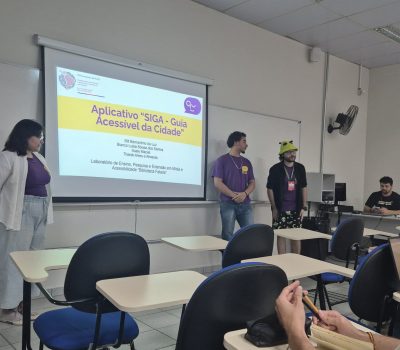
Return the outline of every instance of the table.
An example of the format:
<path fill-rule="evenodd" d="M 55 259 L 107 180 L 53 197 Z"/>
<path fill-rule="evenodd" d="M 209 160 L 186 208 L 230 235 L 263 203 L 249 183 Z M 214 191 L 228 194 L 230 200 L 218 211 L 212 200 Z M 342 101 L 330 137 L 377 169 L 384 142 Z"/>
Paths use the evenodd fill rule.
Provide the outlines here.
<path fill-rule="evenodd" d="M 30 338 L 31 293 L 31 283 L 40 283 L 45 281 L 48 277 L 47 271 L 52 270 L 60 269 L 68 267 L 72 257 L 76 251 L 76 249 L 51 249 L 47 250 L 21 251 L 11 252 L 10 256 L 20 272 L 24 280 L 23 287 L 23 315 L 22 338 L 22 350 L 31 349 Z"/>
<path fill-rule="evenodd" d="M 333 237 L 330 235 L 319 232 L 303 228 L 289 228 L 287 229 L 276 229 L 275 228 L 274 233 L 278 236 L 286 238 L 293 240 L 299 240 L 320 239 L 325 239 L 329 240 Z"/>
<path fill-rule="evenodd" d="M 363 236 L 367 237 L 368 236 L 373 236 L 377 235 L 389 237 L 399 237 L 399 235 L 397 234 L 383 231 L 364 227 Z M 332 231 L 336 230 L 337 227 L 331 227 Z"/>
<path fill-rule="evenodd" d="M 276 346 L 275 347 L 261 348 L 255 346 L 245 339 L 244 336 L 247 331 L 246 329 L 243 329 L 235 331 L 229 332 L 225 334 L 223 343 L 224 347 L 228 350 L 258 350 L 262 349 L 269 350 L 287 350 L 288 346 L 287 344 Z M 365 332 L 369 332 L 376 333 L 376 332 L 361 325 L 351 321 L 352 324 L 357 328 Z"/>
<path fill-rule="evenodd" d="M 349 278 L 352 278 L 355 272 L 354 270 L 337 265 L 324 261 L 315 259 L 301 255 L 292 253 L 285 254 L 268 256 L 269 257 L 254 258 L 241 261 L 244 262 L 261 262 L 278 266 L 286 273 L 288 280 L 293 280 L 320 274 L 326 272 L 330 272 L 339 274 Z"/>
<path fill-rule="evenodd" d="M 161 238 L 162 241 L 173 246 L 183 250 L 190 251 L 218 251 L 216 250 L 222 251 L 227 247 L 228 241 L 213 236 L 209 236 L 205 235 L 206 236 L 194 236 L 172 237 L 167 237 Z"/>
<path fill-rule="evenodd" d="M 315 259 L 301 255 L 292 253 L 285 254 L 269 256 L 267 257 L 256 258 L 244 260 L 241 262 L 261 262 L 278 266 L 286 273 L 288 280 L 293 280 L 311 276 L 317 275 L 317 287 L 320 298 L 320 306 L 323 310 L 326 308 L 324 294 L 323 284 L 320 275 L 322 273 L 329 272 L 339 274 L 348 278 L 352 278 L 355 272 L 354 270 L 320 260 Z"/>
<path fill-rule="evenodd" d="M 136 312 L 163 307 L 167 307 L 181 304 L 185 305 L 190 299 L 197 288 L 207 277 L 197 272 L 191 271 L 178 271 L 171 272 L 137 276 L 120 278 L 98 281 L 95 288 L 116 307 L 121 311 L 130 312 Z"/>
<path fill-rule="evenodd" d="M 366 228 L 376 229 L 380 230 L 384 232 L 395 233 L 396 231 L 396 227 L 400 225 L 400 216 L 391 215 L 387 216 L 378 215 L 362 213 L 354 214 L 356 213 L 342 213 L 341 215 L 342 219 L 350 217 L 358 217 L 362 219 Z M 337 222 L 337 213 L 330 213 L 331 221 L 335 223 Z"/>

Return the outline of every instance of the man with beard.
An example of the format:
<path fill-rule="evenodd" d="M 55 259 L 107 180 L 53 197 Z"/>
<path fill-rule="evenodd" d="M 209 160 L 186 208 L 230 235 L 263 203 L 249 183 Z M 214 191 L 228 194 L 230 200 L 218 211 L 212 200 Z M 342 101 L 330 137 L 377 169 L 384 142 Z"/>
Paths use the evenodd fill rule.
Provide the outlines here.
<path fill-rule="evenodd" d="M 220 210 L 222 225 L 222 239 L 229 240 L 232 238 L 235 224 L 236 219 L 241 227 L 247 226 L 253 223 L 253 218 L 249 195 L 255 190 L 255 182 L 252 165 L 249 160 L 240 155 L 246 152 L 247 146 L 246 135 L 242 132 L 236 131 L 228 136 L 227 145 L 230 149 L 227 154 L 223 155 L 216 160 L 212 173 L 215 187 L 220 193 Z"/>
<path fill-rule="evenodd" d="M 380 179 L 380 191 L 374 192 L 370 195 L 364 206 L 364 212 L 370 213 L 374 213 L 380 215 L 400 215 L 400 195 L 392 190 L 393 183 L 393 179 L 387 176 L 385 176 Z"/>
<path fill-rule="evenodd" d="M 267 191 L 271 206 L 274 229 L 301 227 L 302 220 L 304 211 L 307 210 L 307 185 L 305 168 L 302 164 L 295 162 L 296 158 L 297 147 L 293 145 L 293 141 L 282 141 L 280 144 L 279 158 L 280 162 L 274 165 L 270 169 L 267 184 Z M 277 243 L 278 253 L 282 254 L 286 253 L 286 239 L 282 237 L 277 237 Z M 301 248 L 300 241 L 290 240 L 291 252 L 299 254 Z"/>

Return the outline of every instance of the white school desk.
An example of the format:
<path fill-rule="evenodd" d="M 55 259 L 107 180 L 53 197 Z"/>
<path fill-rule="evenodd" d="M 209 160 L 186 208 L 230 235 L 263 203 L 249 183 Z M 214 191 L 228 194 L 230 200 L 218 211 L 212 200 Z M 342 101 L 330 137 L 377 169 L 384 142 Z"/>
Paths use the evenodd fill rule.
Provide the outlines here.
<path fill-rule="evenodd" d="M 212 236 L 184 236 L 182 237 L 165 237 L 161 238 L 162 241 L 177 248 L 188 251 L 221 251 L 225 249 L 228 243 L 228 241 Z M 331 239 L 331 236 L 323 233 L 302 228 L 293 228 L 289 229 L 277 229 L 273 232 L 278 236 L 294 240 L 301 240 L 316 239 L 320 238 L 325 239 Z"/>
<path fill-rule="evenodd" d="M 185 236 L 181 237 L 167 237 L 161 238 L 162 241 L 173 246 L 183 250 L 190 251 L 221 251 L 225 249 L 227 245 L 228 241 L 212 236 Z"/>
<path fill-rule="evenodd" d="M 326 239 L 330 240 L 333 236 L 319 232 L 303 228 L 289 228 L 287 229 L 275 229 L 274 232 L 277 236 L 285 238 L 292 240 L 298 240 L 319 239 Z"/>
<path fill-rule="evenodd" d="M 267 256 L 269 257 L 254 258 L 241 261 L 244 262 L 261 262 L 278 266 L 286 273 L 288 280 L 293 280 L 320 274 L 326 272 L 330 272 L 339 274 L 349 278 L 352 278 L 355 272 L 354 270 L 337 265 L 324 261 L 315 259 L 301 255 L 292 253 L 287 253 L 287 254 Z"/>
<path fill-rule="evenodd" d="M 267 347 L 261 348 L 257 347 L 245 339 L 244 336 L 248 330 L 245 329 L 229 332 L 225 334 L 223 343 L 224 347 L 228 350 L 258 350 L 262 349 L 269 350 L 287 350 L 288 346 L 287 344 L 271 347 Z M 352 324 L 357 328 L 365 332 L 377 333 L 367 328 L 361 325 L 351 321 Z"/>
<path fill-rule="evenodd" d="M 362 213 L 358 214 L 350 213 L 342 213 L 341 218 L 342 220 L 349 217 L 357 217 L 363 220 L 364 224 L 364 227 L 368 228 L 375 229 L 385 232 L 396 233 L 396 227 L 400 225 L 400 216 L 391 215 L 387 216 L 379 215 L 368 214 Z M 331 213 L 330 215 L 332 224 L 337 222 L 337 213 Z"/>
<path fill-rule="evenodd" d="M 52 270 L 67 268 L 76 249 L 50 249 L 48 250 L 22 251 L 11 252 L 10 256 L 20 272 L 24 280 L 23 287 L 23 315 L 22 338 L 22 350 L 31 349 L 30 338 L 31 292 L 31 283 L 40 283 L 45 281 L 48 277 L 47 271 Z"/>
<path fill-rule="evenodd" d="M 183 304 L 187 303 L 197 288 L 206 278 L 205 276 L 193 271 L 178 271 L 171 272 L 113 279 L 98 281 L 95 288 L 116 307 L 121 311 L 130 312 L 137 312 L 146 310 Z"/>
<path fill-rule="evenodd" d="M 354 270 L 330 263 L 301 255 L 292 253 L 285 254 L 269 256 L 267 257 L 256 258 L 244 260 L 241 262 L 261 262 L 274 265 L 280 267 L 286 274 L 288 280 L 293 280 L 311 276 L 317 275 L 317 289 L 320 296 L 324 295 L 323 283 L 320 274 L 327 272 L 335 273 L 350 278 L 352 278 L 355 272 Z M 324 310 L 326 309 L 325 298 L 321 296 L 320 301 L 320 308 Z"/>
<path fill-rule="evenodd" d="M 380 230 L 373 229 L 364 227 L 363 236 L 367 237 L 368 236 L 373 236 L 377 235 L 389 237 L 399 237 L 399 235 L 394 233 L 387 232 Z M 336 230 L 337 227 L 331 227 L 332 231 Z"/>

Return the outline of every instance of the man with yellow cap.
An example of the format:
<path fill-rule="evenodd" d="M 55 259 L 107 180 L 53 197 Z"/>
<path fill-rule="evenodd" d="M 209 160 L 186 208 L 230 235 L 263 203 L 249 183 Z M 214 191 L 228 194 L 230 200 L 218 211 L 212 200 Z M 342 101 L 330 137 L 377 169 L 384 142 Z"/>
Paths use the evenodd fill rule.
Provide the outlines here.
<path fill-rule="evenodd" d="M 280 162 L 272 166 L 269 170 L 269 174 L 266 187 L 271 206 L 273 221 L 273 229 L 301 227 L 301 223 L 304 211 L 307 210 L 306 204 L 307 202 L 307 185 L 305 168 L 302 164 L 295 162 L 296 158 L 297 147 L 293 145 L 293 141 L 282 141 L 280 144 L 279 158 Z M 277 243 L 278 253 L 282 254 L 286 253 L 286 239 L 282 237 L 277 237 Z M 291 240 L 291 251 L 299 254 L 301 248 L 300 241 Z"/>

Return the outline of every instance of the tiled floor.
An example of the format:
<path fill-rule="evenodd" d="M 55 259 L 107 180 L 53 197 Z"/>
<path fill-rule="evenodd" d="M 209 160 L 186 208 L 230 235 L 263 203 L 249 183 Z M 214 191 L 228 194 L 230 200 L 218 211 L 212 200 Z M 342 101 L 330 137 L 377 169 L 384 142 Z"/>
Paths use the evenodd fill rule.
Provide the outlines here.
<path fill-rule="evenodd" d="M 138 337 L 135 341 L 135 346 L 137 350 L 156 350 L 160 349 L 167 350 L 174 350 L 178 331 L 181 312 L 181 306 L 174 307 L 137 313 L 133 315 L 138 323 L 140 332 Z M 21 349 L 21 327 L 0 323 L 0 350 L 6 350 Z M 56 307 L 44 299 L 40 298 L 33 301 L 32 307 L 33 311 L 43 312 Z M 334 291 L 347 294 L 348 287 L 348 283 L 344 283 L 329 286 L 328 289 Z M 348 304 L 339 304 L 333 308 L 348 316 L 353 316 Z M 316 282 L 310 279 L 306 278 L 300 281 L 305 289 L 310 289 L 315 288 Z M 34 349 L 38 349 L 38 339 L 32 330 L 32 344 Z M 124 345 L 120 349 L 128 350 L 130 346 Z"/>

